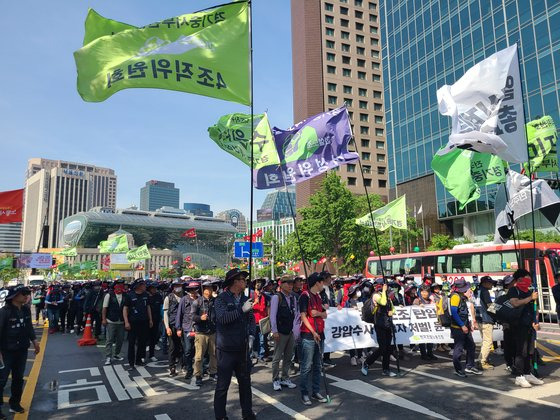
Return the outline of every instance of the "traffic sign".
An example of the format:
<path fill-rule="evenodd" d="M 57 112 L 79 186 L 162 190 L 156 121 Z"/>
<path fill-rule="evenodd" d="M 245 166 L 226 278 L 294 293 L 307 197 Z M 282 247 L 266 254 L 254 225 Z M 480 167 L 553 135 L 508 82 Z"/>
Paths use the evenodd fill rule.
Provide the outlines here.
<path fill-rule="evenodd" d="M 235 233 L 234 237 L 236 238 L 234 239 L 239 239 L 244 237 L 246 235 L 242 233 Z"/>
<path fill-rule="evenodd" d="M 250 254 L 250 242 L 234 242 L 234 258 L 249 258 Z M 264 255 L 264 248 L 262 242 L 253 242 L 252 254 L 253 258 L 262 258 Z"/>

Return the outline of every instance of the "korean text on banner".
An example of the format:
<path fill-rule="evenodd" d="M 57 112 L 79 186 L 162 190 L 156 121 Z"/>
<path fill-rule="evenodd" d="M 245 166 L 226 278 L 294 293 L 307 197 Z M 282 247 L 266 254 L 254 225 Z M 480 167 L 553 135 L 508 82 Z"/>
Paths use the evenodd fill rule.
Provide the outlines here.
<path fill-rule="evenodd" d="M 404 195 L 389 203 L 383 207 L 374 211 L 370 214 L 368 214 L 356 220 L 356 224 L 372 227 L 371 221 L 372 217 L 376 228 L 383 231 L 387 229 L 391 226 L 398 229 L 407 229 L 406 210 L 406 195 Z"/>
<path fill-rule="evenodd" d="M 15 222 L 23 222 L 23 197 L 24 189 L 15 190 L 0 192 L 0 224 L 3 224 Z"/>

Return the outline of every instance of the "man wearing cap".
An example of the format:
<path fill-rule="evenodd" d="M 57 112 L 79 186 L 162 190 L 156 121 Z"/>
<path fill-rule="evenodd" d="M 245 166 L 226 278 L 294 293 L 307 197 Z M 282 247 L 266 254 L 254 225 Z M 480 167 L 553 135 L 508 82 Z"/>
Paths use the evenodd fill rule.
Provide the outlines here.
<path fill-rule="evenodd" d="M 319 274 L 323 280 L 323 288 L 320 293 L 323 304 L 325 311 L 327 311 L 329 307 L 337 307 L 334 293 L 331 289 L 332 281 L 332 276 L 330 272 L 326 271 L 319 272 Z M 323 353 L 323 363 L 324 365 L 333 367 L 337 364 L 333 362 L 330 357 L 331 353 Z M 343 299 L 343 304 L 345 304 L 345 299 Z M 342 309 L 342 306 L 339 306 L 339 309 Z"/>
<path fill-rule="evenodd" d="M 64 299 L 59 284 L 53 284 L 50 289 L 46 296 L 45 300 L 49 322 L 49 335 L 57 331 L 58 331 L 59 318 L 60 314 L 60 307 L 62 304 Z"/>
<path fill-rule="evenodd" d="M 174 279 L 171 285 L 171 291 L 165 298 L 163 302 L 163 320 L 168 340 L 169 372 L 170 370 L 169 376 L 173 377 L 177 375 L 176 368 L 176 364 L 178 360 L 182 360 L 183 356 L 182 339 L 178 336 L 176 326 L 176 319 L 180 300 L 183 296 L 183 287 L 180 279 Z"/>
<path fill-rule="evenodd" d="M 297 386 L 289 379 L 289 370 L 294 350 L 295 339 L 299 329 L 297 329 L 295 323 L 298 314 L 297 301 L 292 292 L 294 280 L 292 276 L 283 276 L 280 280 L 281 291 L 271 297 L 271 302 L 270 313 L 271 331 L 275 344 L 274 354 L 272 364 L 272 371 L 273 389 L 277 391 L 281 390 L 283 385 L 291 390 Z M 282 359 L 282 374 L 280 377 L 280 362 Z"/>
<path fill-rule="evenodd" d="M 475 353 L 476 347 L 472 335 L 472 331 L 469 319 L 469 312 L 468 301 L 472 294 L 471 285 L 463 278 L 459 278 L 454 284 L 449 303 L 452 315 L 451 328 L 451 335 L 454 341 L 453 360 L 456 375 L 465 379 L 467 373 L 477 375 L 482 374 L 475 366 Z M 464 370 L 461 361 L 464 348 L 466 351 L 466 367 Z"/>
<path fill-rule="evenodd" d="M 156 282 L 151 281 L 147 283 L 147 291 L 149 295 L 149 303 L 152 315 L 153 326 L 150 330 L 148 339 L 149 349 L 148 359 L 153 362 L 157 362 L 158 360 L 155 356 L 155 349 L 160 337 L 160 329 L 162 321 L 162 315 L 163 297 L 158 291 Z"/>
<path fill-rule="evenodd" d="M 193 375 L 193 362 L 195 351 L 194 343 L 195 333 L 193 328 L 192 309 L 192 304 L 198 297 L 198 290 L 201 285 L 197 282 L 192 280 L 185 285 L 186 293 L 181 299 L 179 303 L 175 325 L 177 329 L 177 335 L 182 338 L 183 346 L 183 365 L 185 369 L 185 379 L 190 380 Z"/>
<path fill-rule="evenodd" d="M 119 280 L 114 283 L 113 290 L 110 290 L 104 297 L 102 312 L 102 322 L 106 329 L 106 341 L 105 350 L 106 360 L 105 365 L 110 365 L 113 359 L 121 362 L 124 359 L 120 355 L 125 333 L 123 313 L 124 301 L 123 297 L 124 285 L 124 281 Z"/>
<path fill-rule="evenodd" d="M 98 339 L 101 334 L 101 317 L 103 298 L 103 292 L 101 286 L 101 282 L 97 280 L 93 282 L 92 287 L 86 295 L 84 302 L 84 318 L 89 314 L 91 315 L 91 320 L 95 338 Z"/>
<path fill-rule="evenodd" d="M 125 325 L 125 329 L 129 331 L 128 338 L 128 359 L 129 365 L 126 370 L 133 370 L 135 365 L 140 366 L 144 364 L 143 360 L 146 354 L 146 346 L 149 333 L 149 329 L 153 326 L 151 310 L 149 303 L 149 297 L 146 291 L 146 282 L 142 279 L 137 279 L 132 286 L 133 290 L 126 295 L 123 310 L 123 317 Z"/>
<path fill-rule="evenodd" d="M 6 303 L 4 307 L 0 308 L 0 361 L 3 365 L 3 369 L 0 369 L 0 408 L 4 401 L 3 392 L 9 376 L 11 373 L 11 396 L 9 400 L 10 412 L 15 413 L 22 413 L 26 411 L 20 406 L 23 389 L 23 379 L 28 353 L 29 345 L 32 341 L 36 355 L 40 350 L 33 328 L 30 308 L 26 304 L 31 293 L 30 289 L 21 284 L 8 289 L 8 294 L 5 299 Z M 0 419 L 6 419 L 5 415 L 0 411 Z"/>
<path fill-rule="evenodd" d="M 256 415 L 252 410 L 252 399 L 250 369 L 249 351 L 255 336 L 255 323 L 252 311 L 252 301 L 243 293 L 246 287 L 246 277 L 250 274 L 237 268 L 227 272 L 223 285 L 224 291 L 215 299 L 217 363 L 218 376 L 214 398 L 214 410 L 216 419 L 227 419 L 226 410 L 227 394 L 233 373 L 235 372 L 239 388 L 239 395 L 243 419 L 249 420 L 256 419 Z"/>
<path fill-rule="evenodd" d="M 489 276 L 483 276 L 480 278 L 479 299 L 479 306 L 480 312 L 479 320 L 480 330 L 482 337 L 482 343 L 480 357 L 481 368 L 484 370 L 490 370 L 494 368 L 488 359 L 493 346 L 493 333 L 494 321 L 488 313 L 488 306 L 492 304 L 492 300 L 490 294 L 490 290 L 498 283 Z"/>
<path fill-rule="evenodd" d="M 511 373 L 514 362 L 515 356 L 515 350 L 514 327 L 510 323 L 502 322 L 503 332 L 503 343 L 502 345 L 504 353 L 504 358 L 506 366 L 505 369 Z M 507 294 L 510 288 L 515 287 L 516 279 L 515 281 L 512 275 L 507 275 L 502 279 L 503 290 L 500 295 Z"/>
<path fill-rule="evenodd" d="M 262 334 L 260 328 L 260 321 L 268 316 L 269 316 L 269 296 L 263 291 L 272 284 L 269 280 L 261 279 L 257 279 L 252 296 L 253 300 L 253 314 L 255 319 L 256 331 L 255 342 L 252 349 L 256 356 L 259 362 L 264 363 L 269 362 L 273 359 L 268 356 L 268 343 L 267 345 L 268 334 Z"/>
<path fill-rule="evenodd" d="M 212 294 L 213 290 L 213 284 L 209 281 L 202 282 L 202 296 L 198 297 L 191 305 L 191 314 L 193 322 L 193 328 L 195 332 L 194 347 L 195 347 L 194 366 L 194 375 L 196 379 L 196 386 L 202 386 L 202 375 L 203 371 L 202 366 L 204 356 L 208 351 L 209 359 L 209 375 L 211 379 L 215 380 L 217 371 L 215 338 L 215 333 L 216 329 L 215 324 L 214 301 Z"/>

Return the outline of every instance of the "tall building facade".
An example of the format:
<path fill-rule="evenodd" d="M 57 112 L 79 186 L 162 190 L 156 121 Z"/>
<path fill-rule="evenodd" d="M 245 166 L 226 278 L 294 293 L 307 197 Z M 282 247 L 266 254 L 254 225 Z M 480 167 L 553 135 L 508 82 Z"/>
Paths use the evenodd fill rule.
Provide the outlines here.
<path fill-rule="evenodd" d="M 560 1 L 493 0 L 472 0 L 468 1 L 428 0 L 420 2 L 409 0 L 383 0 L 380 5 L 385 109 L 389 165 L 390 197 L 406 194 L 409 208 L 422 205 L 429 233 L 441 232 L 481 240 L 494 230 L 493 210 L 497 186 L 482 188 L 481 197 L 461 211 L 457 202 L 434 176 L 430 165 L 432 158 L 439 147 L 446 143 L 451 130 L 451 119 L 438 114 L 436 90 L 445 84 L 453 84 L 473 65 L 501 49 L 520 41 L 520 64 L 528 120 L 544 115 L 551 115 L 556 123 L 560 125 L 558 86 L 560 82 Z"/>
<path fill-rule="evenodd" d="M 235 227 L 238 233 L 242 233 L 246 234 L 248 231 L 247 219 L 239 210 L 235 209 L 229 209 L 231 210 L 226 210 L 219 213 L 216 216 L 217 219 L 225 220 L 228 223 Z"/>
<path fill-rule="evenodd" d="M 13 222 L 15 223 L 0 224 L 0 252 L 18 252 L 21 250 L 22 222 Z"/>
<path fill-rule="evenodd" d="M 257 210 L 257 221 L 266 221 L 277 220 L 288 217 L 292 217 L 292 213 L 295 213 L 296 197 L 295 189 L 288 189 L 288 191 L 277 190 L 272 192 L 267 195 L 260 209 Z"/>
<path fill-rule="evenodd" d="M 385 137 L 381 59 L 381 48 L 378 9 L 378 0 L 291 0 L 293 66 L 294 122 L 298 122 L 310 116 L 347 104 L 352 123 L 355 141 L 349 149 L 358 151 L 364 170 L 363 183 L 358 164 L 351 164 L 339 167 L 337 171 L 353 193 L 363 194 L 365 185 L 369 193 L 376 193 L 387 199 L 388 158 Z M 323 177 L 317 177 L 312 180 L 297 184 L 297 208 L 307 205 L 310 197 L 319 187 Z"/>
<path fill-rule="evenodd" d="M 291 217 L 288 217 L 275 220 L 258 221 L 253 223 L 253 234 L 254 234 L 261 229 L 263 234 L 269 231 L 272 231 L 273 237 L 277 240 L 280 245 L 284 245 L 287 241 L 289 235 L 295 231 L 294 219 Z"/>
<path fill-rule="evenodd" d="M 35 158 L 29 160 L 26 176 L 24 202 L 24 217 L 22 241 L 22 251 L 32 251 L 40 247 L 48 248 L 57 247 L 60 241 L 59 235 L 60 223 L 63 219 L 79 212 L 86 211 L 94 207 L 115 208 L 117 179 L 114 170 L 81 163 Z"/>
<path fill-rule="evenodd" d="M 184 203 L 182 208 L 191 214 L 198 216 L 211 217 L 213 217 L 213 213 L 210 208 L 210 205 L 206 204 L 198 203 Z"/>
<path fill-rule="evenodd" d="M 162 207 L 168 207 L 179 208 L 179 189 L 175 187 L 175 183 L 166 182 L 155 180 L 150 180 L 141 188 L 140 195 L 140 210 L 149 211 L 154 211 Z"/>

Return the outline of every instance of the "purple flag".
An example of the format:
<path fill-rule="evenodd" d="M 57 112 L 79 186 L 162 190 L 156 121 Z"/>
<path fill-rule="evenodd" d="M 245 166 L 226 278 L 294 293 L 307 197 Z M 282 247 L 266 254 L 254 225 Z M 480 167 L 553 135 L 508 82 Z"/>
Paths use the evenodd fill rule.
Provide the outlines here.
<path fill-rule="evenodd" d="M 347 108 L 343 106 L 334 110 L 316 115 L 305 120 L 286 130 L 282 130 L 274 127 L 273 132 L 276 146 L 281 164 L 266 166 L 255 170 L 255 188 L 260 189 L 278 188 L 287 185 L 291 185 L 308 180 L 338 166 L 357 161 L 359 157 L 358 153 L 348 151 L 348 144 L 352 137 L 352 133 Z"/>

